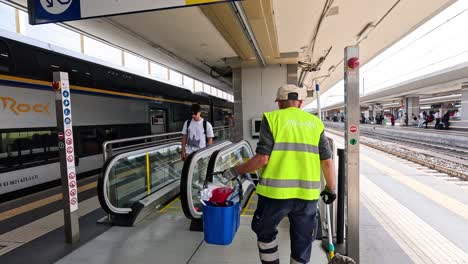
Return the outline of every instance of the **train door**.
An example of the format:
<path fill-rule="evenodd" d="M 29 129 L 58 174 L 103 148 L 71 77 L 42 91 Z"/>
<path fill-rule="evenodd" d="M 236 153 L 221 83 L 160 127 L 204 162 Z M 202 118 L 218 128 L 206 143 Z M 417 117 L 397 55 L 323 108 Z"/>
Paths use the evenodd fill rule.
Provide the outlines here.
<path fill-rule="evenodd" d="M 156 109 L 150 109 L 150 119 L 151 133 L 153 134 L 157 134 L 166 133 L 167 115 L 166 110 Z"/>

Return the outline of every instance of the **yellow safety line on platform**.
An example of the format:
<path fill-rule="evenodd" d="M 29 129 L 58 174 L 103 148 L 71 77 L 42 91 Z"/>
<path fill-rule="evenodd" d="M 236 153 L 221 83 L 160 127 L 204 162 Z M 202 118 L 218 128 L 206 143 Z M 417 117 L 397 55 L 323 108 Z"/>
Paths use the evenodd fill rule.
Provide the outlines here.
<path fill-rule="evenodd" d="M 242 216 L 246 215 L 245 212 L 246 212 L 248 208 L 251 203 L 254 196 L 255 194 L 256 196 L 256 192 L 253 192 L 250 197 L 246 205 L 242 211 L 241 210 L 241 215 L 244 215 Z"/>
<path fill-rule="evenodd" d="M 16 216 L 30 211 L 49 204 L 58 201 L 62 199 L 62 194 L 57 194 L 31 203 L 0 213 L 0 221 L 2 221 Z M 93 182 L 86 185 L 79 187 L 78 188 L 78 192 L 80 193 L 96 187 L 97 186 L 97 182 Z"/>
<path fill-rule="evenodd" d="M 151 194 L 151 189 L 150 172 L 149 155 L 149 153 L 146 153 L 146 168 L 147 184 L 147 193 L 148 195 Z"/>
<path fill-rule="evenodd" d="M 461 202 L 429 187 L 407 176 L 402 173 L 372 159 L 365 155 L 361 155 L 361 159 L 373 167 L 419 193 L 435 203 L 439 205 L 468 220 L 468 206 Z"/>
<path fill-rule="evenodd" d="M 414 213 L 371 181 L 366 176 L 361 174 L 361 185 L 363 190 L 361 193 L 361 200 L 363 204 L 400 247 L 411 259 L 415 264 L 438 263 L 467 263 L 468 255 L 460 248 L 419 217 Z"/>
<path fill-rule="evenodd" d="M 186 0 L 185 3 L 187 5 L 196 5 L 209 3 L 213 3 L 225 1 L 226 0 Z"/>
<path fill-rule="evenodd" d="M 177 197 L 171 201 L 166 205 L 159 210 L 161 212 L 166 212 L 164 211 L 168 208 L 172 208 L 172 206 L 176 201 L 180 200 L 180 197 Z"/>

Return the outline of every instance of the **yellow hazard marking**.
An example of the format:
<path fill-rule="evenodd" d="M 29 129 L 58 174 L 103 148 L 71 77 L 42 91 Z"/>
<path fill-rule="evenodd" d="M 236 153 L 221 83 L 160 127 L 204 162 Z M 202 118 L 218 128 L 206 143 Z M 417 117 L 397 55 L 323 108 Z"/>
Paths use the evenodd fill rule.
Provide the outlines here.
<path fill-rule="evenodd" d="M 226 0 L 187 0 L 185 1 L 186 5 L 195 5 L 209 3 L 222 2 Z"/>
<path fill-rule="evenodd" d="M 56 194 L 40 200 L 9 210 L 2 213 L 0 213 L 0 221 L 2 221 L 33 210 L 38 208 L 49 204 L 60 200 L 63 198 L 62 194 Z M 97 182 L 93 182 L 86 185 L 78 187 L 78 192 L 80 193 L 96 187 L 97 186 Z"/>
<path fill-rule="evenodd" d="M 151 194 L 151 188 L 150 171 L 150 165 L 149 158 L 149 154 L 147 151 L 146 156 L 146 168 L 147 184 L 147 193 L 148 195 Z"/>
<path fill-rule="evenodd" d="M 364 155 L 361 155 L 362 160 L 378 170 L 382 172 L 417 192 L 437 204 L 468 220 L 468 206 L 463 203 L 429 187 L 409 177 L 398 171 L 391 168 Z"/>
<path fill-rule="evenodd" d="M 169 208 L 176 208 L 171 206 L 177 201 L 180 201 L 180 197 L 178 197 L 174 199 L 167 204 L 158 211 L 160 212 L 164 212 Z"/>
<path fill-rule="evenodd" d="M 241 210 L 241 215 L 246 215 L 246 212 L 251 212 L 251 209 L 248 209 L 252 202 L 253 197 L 256 195 L 256 192 L 253 192 L 250 197 L 246 205 L 242 211 Z M 253 211 L 255 211 L 254 209 Z"/>

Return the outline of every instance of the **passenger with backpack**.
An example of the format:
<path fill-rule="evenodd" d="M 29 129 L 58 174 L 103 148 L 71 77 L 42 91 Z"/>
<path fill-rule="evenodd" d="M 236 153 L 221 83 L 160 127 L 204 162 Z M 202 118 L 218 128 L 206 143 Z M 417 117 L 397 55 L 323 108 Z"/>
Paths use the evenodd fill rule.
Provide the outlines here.
<path fill-rule="evenodd" d="M 191 108 L 192 118 L 185 122 L 182 131 L 182 142 L 181 159 L 184 160 L 191 153 L 199 149 L 204 148 L 208 145 L 212 144 L 214 135 L 213 128 L 211 124 L 207 121 L 201 117 L 201 106 L 198 104 L 193 104 Z"/>

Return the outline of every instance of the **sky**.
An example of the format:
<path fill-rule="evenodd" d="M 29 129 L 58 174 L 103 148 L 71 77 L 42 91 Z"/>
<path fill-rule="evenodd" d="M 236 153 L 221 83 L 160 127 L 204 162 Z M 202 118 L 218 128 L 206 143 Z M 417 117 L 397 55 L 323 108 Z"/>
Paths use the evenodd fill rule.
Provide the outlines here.
<path fill-rule="evenodd" d="M 360 92 L 361 96 L 385 89 L 397 84 L 460 64 L 468 62 L 468 0 L 459 0 L 390 47 L 360 68 Z M 321 95 L 321 105 L 324 107 L 345 101 L 344 100 L 344 82 L 341 80 Z M 303 108 L 306 110 L 314 109 L 318 106 L 315 100 Z"/>

